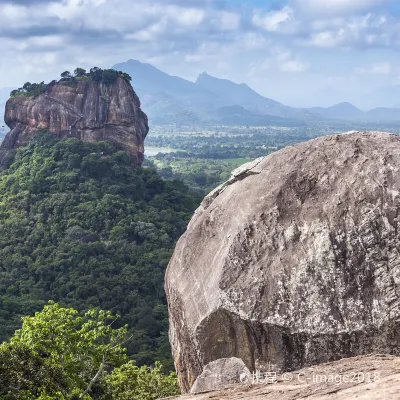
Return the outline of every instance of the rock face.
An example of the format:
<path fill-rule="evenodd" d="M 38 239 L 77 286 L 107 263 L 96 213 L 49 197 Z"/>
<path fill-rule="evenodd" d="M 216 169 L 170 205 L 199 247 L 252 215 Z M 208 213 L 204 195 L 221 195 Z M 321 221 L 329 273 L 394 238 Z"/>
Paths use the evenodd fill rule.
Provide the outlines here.
<path fill-rule="evenodd" d="M 251 374 L 249 370 L 245 365 L 242 360 L 233 357 L 226 359 L 219 359 L 208 364 L 197 378 L 191 389 L 191 393 L 197 393 L 215 390 L 226 385 L 245 382 L 249 382 L 251 379 Z"/>
<path fill-rule="evenodd" d="M 140 102 L 131 85 L 123 77 L 118 77 L 114 83 L 110 84 L 98 83 L 87 80 L 82 80 L 70 85 L 63 83 L 55 83 L 48 85 L 47 92 L 36 97 L 17 96 L 8 100 L 5 112 L 5 122 L 11 128 L 0 148 L 0 164 L 10 150 L 27 144 L 39 130 L 47 130 L 58 138 L 75 137 L 85 141 L 112 140 L 121 144 L 123 148 L 136 157 L 138 165 L 143 162 L 144 154 L 144 140 L 149 130 L 147 117 L 140 108 Z"/>
<path fill-rule="evenodd" d="M 298 371 L 277 376 L 272 380 L 273 384 L 266 384 L 263 380 L 255 381 L 255 384 L 229 386 L 217 391 L 193 395 L 187 395 L 170 398 L 176 400 L 277 400 L 296 400 L 300 399 L 319 400 L 375 400 L 379 399 L 390 400 L 398 400 L 400 391 L 400 358 L 396 357 L 380 355 L 372 355 L 345 359 L 326 364 L 316 366 Z"/>
<path fill-rule="evenodd" d="M 204 200 L 177 245 L 166 274 L 166 289 L 170 314 L 170 340 L 182 390 L 188 391 L 207 364 L 217 359 L 235 357 L 242 359 L 251 372 L 259 364 L 268 364 L 278 371 L 288 371 L 341 358 L 375 352 L 400 354 L 400 136 L 376 132 L 353 132 L 348 134 L 325 137 L 284 149 L 238 170 L 229 181 L 217 189 Z"/>

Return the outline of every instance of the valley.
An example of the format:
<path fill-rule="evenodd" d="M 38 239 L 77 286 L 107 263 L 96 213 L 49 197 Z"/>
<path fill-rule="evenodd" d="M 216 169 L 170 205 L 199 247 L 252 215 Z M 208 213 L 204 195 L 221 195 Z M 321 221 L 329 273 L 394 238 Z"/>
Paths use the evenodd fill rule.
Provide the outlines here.
<path fill-rule="evenodd" d="M 177 179 L 182 181 L 201 195 L 206 195 L 217 186 L 229 178 L 231 171 L 243 164 L 260 157 L 265 156 L 283 148 L 315 138 L 353 130 L 373 130 L 400 133 L 400 125 L 393 123 L 367 123 L 341 122 L 331 123 L 326 122 L 297 127 L 267 126 L 262 127 L 246 126 L 212 126 L 202 127 L 152 126 L 144 147 L 150 149 L 145 160 L 145 165 L 155 168 L 164 179 L 171 180 Z M 156 148 L 156 155 L 152 150 Z"/>

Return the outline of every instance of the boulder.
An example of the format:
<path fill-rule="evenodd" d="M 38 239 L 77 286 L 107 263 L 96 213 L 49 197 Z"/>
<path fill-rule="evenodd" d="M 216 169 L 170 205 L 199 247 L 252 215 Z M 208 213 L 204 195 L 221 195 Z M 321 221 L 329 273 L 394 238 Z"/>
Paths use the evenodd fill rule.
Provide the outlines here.
<path fill-rule="evenodd" d="M 167 270 L 165 287 L 170 311 L 170 340 L 181 387 L 187 393 L 207 364 L 218 359 L 236 357 L 241 359 L 250 371 L 254 371 L 257 363 L 274 365 L 278 371 L 289 371 L 346 357 L 377 352 L 396 355 L 400 353 L 400 136 L 376 132 L 354 132 L 347 134 L 324 137 L 283 149 L 236 171 L 228 182 L 220 186 L 203 201 L 177 245 Z"/>
<path fill-rule="evenodd" d="M 18 96 L 10 98 L 6 104 L 4 121 L 11 129 L 0 146 L 0 165 L 4 164 L 8 154 L 11 150 L 28 144 L 39 130 L 47 130 L 56 137 L 61 139 L 73 137 L 86 141 L 92 142 L 104 140 L 111 140 L 120 144 L 122 148 L 135 157 L 138 165 L 142 164 L 144 157 L 144 140 L 149 130 L 147 117 L 140 107 L 140 102 L 130 83 L 119 76 L 114 83 L 105 84 L 87 80 L 81 80 L 74 82 L 54 82 L 48 85 L 46 93 L 35 96 Z"/>
<path fill-rule="evenodd" d="M 233 358 L 221 359 L 212 362 L 206 365 L 202 373 L 197 378 L 191 389 L 191 393 L 197 393 L 215 390 L 219 388 L 230 384 L 247 383 L 251 381 L 251 374 L 249 370 L 245 365 L 242 360 L 232 357 Z"/>

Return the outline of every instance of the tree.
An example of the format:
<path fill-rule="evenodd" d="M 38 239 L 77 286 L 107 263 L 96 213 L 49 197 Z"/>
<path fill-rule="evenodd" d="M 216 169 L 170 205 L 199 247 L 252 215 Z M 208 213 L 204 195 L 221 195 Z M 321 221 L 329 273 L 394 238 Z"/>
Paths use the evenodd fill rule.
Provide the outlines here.
<path fill-rule="evenodd" d="M 74 71 L 74 75 L 77 77 L 82 77 L 86 75 L 87 73 L 88 72 L 84 69 L 82 68 L 76 68 Z"/>
<path fill-rule="evenodd" d="M 137 367 L 133 361 L 123 364 L 127 360 L 126 349 L 122 347 L 126 340 L 126 327 L 113 328 L 119 318 L 108 311 L 90 310 L 83 315 L 71 308 L 64 308 L 52 301 L 41 312 L 23 318 L 23 325 L 8 342 L 3 342 L 0 346 L 0 399 L 9 400 L 51 400 L 55 399 L 64 400 L 94 399 L 113 400 L 148 400 L 180 394 L 176 373 L 162 374 L 162 365 L 156 361 L 154 369 L 146 366 Z"/>
<path fill-rule="evenodd" d="M 8 347 L 9 351 L 14 352 L 18 349 L 26 349 L 33 360 L 41 360 L 46 359 L 43 368 L 61 374 L 59 389 L 63 394 L 63 399 L 68 399 L 72 396 L 83 398 L 92 391 L 93 387 L 98 384 L 104 371 L 122 363 L 126 358 L 125 350 L 123 344 L 126 340 L 126 327 L 112 328 L 119 317 L 109 312 L 100 310 L 90 310 L 83 315 L 71 308 L 63 308 L 56 303 L 51 302 L 33 316 L 24 317 L 22 328 L 18 330 L 8 343 L 2 345 L 2 349 Z M 22 385 L 18 384 L 16 387 L 29 387 L 35 384 L 39 392 L 46 392 L 48 386 L 34 381 L 36 374 L 32 373 L 32 378 Z M 0 381 L 4 381 L 8 374 L 15 375 L 19 372 L 11 367 L 0 376 Z M 67 387 L 63 387 L 67 381 Z M 15 368 L 19 368 L 17 363 Z"/>
<path fill-rule="evenodd" d="M 118 71 L 119 75 L 121 75 L 126 81 L 131 82 L 132 80 L 131 76 L 127 73 L 120 71 Z"/>
<path fill-rule="evenodd" d="M 105 84 L 111 84 L 115 82 L 118 77 L 118 72 L 112 69 L 107 69 L 102 72 L 102 82 Z"/>
<path fill-rule="evenodd" d="M 103 69 L 96 67 L 94 67 L 90 69 L 90 73 L 89 74 L 92 80 L 96 82 L 101 82 L 102 78 Z"/>
<path fill-rule="evenodd" d="M 69 71 L 65 71 L 61 74 L 61 78 L 66 79 L 71 79 L 72 77 L 71 73 Z"/>
<path fill-rule="evenodd" d="M 32 85 L 30 82 L 27 82 L 23 85 L 23 89 L 27 91 L 28 93 L 31 89 Z"/>
<path fill-rule="evenodd" d="M 125 400 L 152 400 L 176 395 L 180 394 L 180 391 L 176 374 L 172 372 L 168 375 L 161 373 L 162 365 L 157 361 L 154 368 L 144 366 L 140 367 L 136 366 L 134 362 L 131 361 L 118 368 L 114 369 L 113 373 L 106 378 L 107 391 L 110 395 L 112 399 Z"/>
<path fill-rule="evenodd" d="M 59 394 L 68 390 L 68 381 L 60 366 L 53 364 L 49 358 L 44 354 L 40 355 L 22 343 L 17 344 L 3 343 L 0 346 L 0 398 L 11 400 L 35 398 L 43 398 L 48 395 L 51 398 L 56 398 Z"/>

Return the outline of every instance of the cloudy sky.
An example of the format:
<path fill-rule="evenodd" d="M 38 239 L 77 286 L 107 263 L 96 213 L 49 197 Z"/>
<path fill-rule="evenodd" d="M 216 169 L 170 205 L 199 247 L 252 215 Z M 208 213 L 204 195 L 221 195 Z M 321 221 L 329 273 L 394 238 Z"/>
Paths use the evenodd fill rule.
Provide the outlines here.
<path fill-rule="evenodd" d="M 400 2 L 387 0 L 289 0 L 285 1 L 253 0 L 7 0 L 0 0 L 0 88 L 18 86 L 27 81 L 50 80 L 64 70 L 90 66 L 108 67 L 132 58 L 148 62 L 169 73 L 193 80 L 203 71 L 215 76 L 247 83 L 262 94 L 290 105 L 327 105 L 347 100 L 365 108 L 376 105 L 393 106 L 393 99 L 385 97 L 391 87 L 400 84 Z"/>

